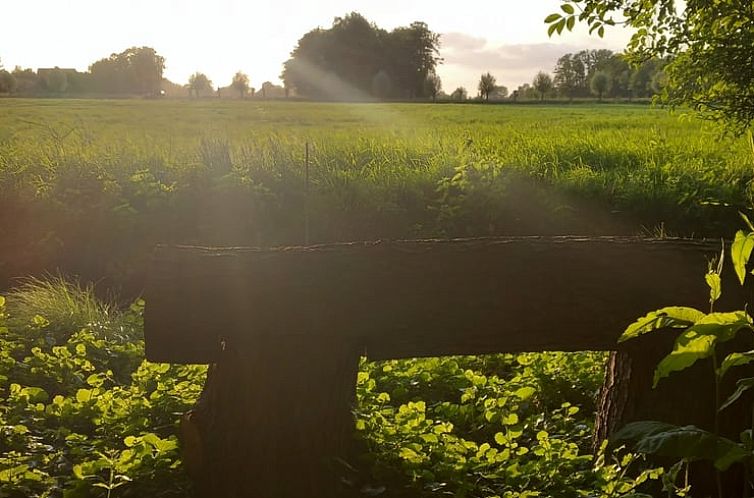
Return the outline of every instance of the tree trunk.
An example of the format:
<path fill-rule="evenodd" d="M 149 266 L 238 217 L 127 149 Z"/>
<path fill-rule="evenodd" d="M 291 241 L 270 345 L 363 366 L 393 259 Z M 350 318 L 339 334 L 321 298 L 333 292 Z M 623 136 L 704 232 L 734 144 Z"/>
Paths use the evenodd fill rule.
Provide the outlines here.
<path fill-rule="evenodd" d="M 294 498 L 310 496 L 333 496 L 337 488 L 336 458 L 346 455 L 353 432 L 352 404 L 354 399 L 359 352 L 346 341 L 315 337 L 261 337 L 253 350 L 242 352 L 227 344 L 218 362 L 211 367 L 202 397 L 194 410 L 184 417 L 184 456 L 200 498 Z"/>
<path fill-rule="evenodd" d="M 667 330 L 649 334 L 622 344 L 618 351 L 612 353 L 608 362 L 595 425 L 595 452 L 603 441 L 629 422 L 645 420 L 654 420 L 677 425 L 693 425 L 714 432 L 715 420 L 715 406 L 713 369 L 711 360 L 701 360 L 688 369 L 660 380 L 656 388 L 652 388 L 654 369 L 661 359 L 672 350 L 674 340 L 678 334 L 678 330 Z M 753 399 L 750 394 L 720 413 L 720 434 L 738 442 L 740 432 L 751 426 L 751 408 Z M 693 463 L 691 474 L 692 497 L 717 496 L 716 476 L 709 462 Z M 743 467 L 737 464 L 722 474 L 723 496 L 727 498 L 743 497 Z M 725 400 L 735 389 L 735 380 L 744 376 L 752 376 L 752 369 L 732 368 L 721 388 L 721 400 Z M 731 343 L 722 345 L 717 355 L 721 358 L 731 351 L 754 347 L 754 342 L 750 335 L 742 333 Z M 653 462 L 669 467 L 678 460 L 653 458 Z"/>

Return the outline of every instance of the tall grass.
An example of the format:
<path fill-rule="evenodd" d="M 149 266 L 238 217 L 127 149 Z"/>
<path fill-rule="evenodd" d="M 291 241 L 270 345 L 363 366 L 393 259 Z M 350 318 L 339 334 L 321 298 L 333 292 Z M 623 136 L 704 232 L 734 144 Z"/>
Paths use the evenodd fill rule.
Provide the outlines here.
<path fill-rule="evenodd" d="M 62 343 L 72 334 L 86 328 L 98 333 L 102 338 L 114 341 L 131 341 L 139 334 L 133 330 L 134 324 L 128 322 L 125 316 L 114 303 L 100 299 L 95 293 L 93 285 L 83 285 L 76 281 L 68 280 L 61 276 L 47 276 L 43 278 L 28 277 L 6 295 L 6 309 L 12 326 L 20 328 L 28 324 L 41 325 L 56 338 L 56 342 Z"/>
<path fill-rule="evenodd" d="M 95 278 L 120 276 L 144 265 L 154 243 L 272 246 L 303 243 L 305 210 L 309 213 L 311 242 L 363 239 L 571 233 L 587 234 L 636 233 L 662 225 L 669 234 L 727 236 L 751 204 L 753 171 L 747 141 L 719 141 L 707 124 L 678 118 L 644 106 L 593 106 L 373 105 L 295 103 L 3 100 L 0 127 L 0 258 L 0 279 L 59 267 Z M 311 151 L 309 185 L 304 176 L 304 149 L 309 142 Z"/>

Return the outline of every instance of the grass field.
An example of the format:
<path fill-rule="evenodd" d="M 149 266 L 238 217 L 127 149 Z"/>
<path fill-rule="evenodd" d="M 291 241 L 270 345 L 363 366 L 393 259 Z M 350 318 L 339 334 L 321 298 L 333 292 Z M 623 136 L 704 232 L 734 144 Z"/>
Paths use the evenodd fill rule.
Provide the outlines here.
<path fill-rule="evenodd" d="M 752 154 L 746 141 L 717 141 L 716 129 L 645 106 L 601 105 L 516 106 L 510 105 L 329 104 L 280 102 L 35 100 L 7 99 L 0 101 L 0 247 L 2 279 L 60 266 L 94 278 L 131 271 L 154 242 L 267 245 L 304 243 L 304 218 L 309 217 L 310 242 L 363 239 L 522 234 L 588 233 L 597 234 L 656 232 L 718 236 L 729 234 L 738 223 L 737 212 L 748 208 L 751 196 Z M 305 184 L 305 144 L 310 143 L 310 185 Z M 108 257 L 103 262 L 94 248 L 98 247 Z"/>
<path fill-rule="evenodd" d="M 6 289 L 17 278 L 60 269 L 131 297 L 140 292 L 151 247 L 158 242 L 270 245 L 305 243 L 307 217 L 311 242 L 387 238 L 546 234 L 660 233 L 730 236 L 739 224 L 738 212 L 750 209 L 754 160 L 746 141 L 717 140 L 716 129 L 641 105 L 499 105 L 323 104 L 278 102 L 34 100 L 2 99 L 0 103 L 0 285 Z M 605 355 L 549 353 L 361 363 L 354 420 L 360 450 L 343 470 L 356 496 L 628 496 L 641 482 L 661 474 L 642 474 L 633 458 L 592 461 L 590 436 Z M 189 487 L 177 448 L 178 414 L 190 408 L 199 393 L 205 367 L 156 365 L 143 361 L 142 300 L 124 309 L 99 303 L 90 290 L 57 280 L 30 282 L 0 299 L 0 486 L 9 497 L 52 496 L 187 496 Z M 305 163 L 307 142 L 310 153 L 308 184 Z"/>

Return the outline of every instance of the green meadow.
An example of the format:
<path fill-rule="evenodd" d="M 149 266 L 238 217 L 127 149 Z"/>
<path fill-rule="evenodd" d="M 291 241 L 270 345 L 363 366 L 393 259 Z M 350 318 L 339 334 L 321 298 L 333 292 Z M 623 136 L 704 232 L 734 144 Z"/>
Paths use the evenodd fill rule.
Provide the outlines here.
<path fill-rule="evenodd" d="M 0 276 L 4 297 L 0 304 L 0 496 L 132 497 L 191 495 L 178 447 L 178 418 L 198 399 L 205 367 L 150 364 L 144 360 L 142 290 L 151 248 L 158 243 L 273 246 L 369 239 L 564 234 L 625 234 L 731 236 L 751 202 L 754 165 L 749 142 L 724 138 L 709 124 L 645 105 L 618 104 L 498 105 L 468 104 L 349 104 L 290 102 L 0 99 Z M 602 353 L 549 353 L 361 362 L 354 415 L 357 453 L 341 468 L 348 491 L 360 496 L 435 496 L 439 494 L 471 497 L 628 496 L 646 482 L 660 479 L 662 471 L 642 471 L 636 455 L 592 458 L 591 433 L 605 357 Z"/>

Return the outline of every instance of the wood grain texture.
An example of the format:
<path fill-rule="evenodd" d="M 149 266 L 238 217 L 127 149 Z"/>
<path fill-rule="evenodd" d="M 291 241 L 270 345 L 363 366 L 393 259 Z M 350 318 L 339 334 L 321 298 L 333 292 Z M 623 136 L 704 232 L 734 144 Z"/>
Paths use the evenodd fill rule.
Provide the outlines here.
<path fill-rule="evenodd" d="M 627 324 L 651 310 L 670 305 L 690 305 L 706 310 L 708 294 L 703 278 L 708 260 L 720 252 L 720 242 L 677 239 L 645 239 L 625 237 L 515 237 L 479 239 L 369 242 L 271 249 L 235 248 L 159 247 L 155 250 L 146 296 L 145 328 L 147 357 L 153 361 L 181 363 L 213 363 L 222 347 L 249 352 L 259 337 L 290 335 L 341 338 L 357 345 L 370 359 L 548 350 L 611 350 Z M 740 291 L 727 269 L 724 298 L 738 306 Z"/>

